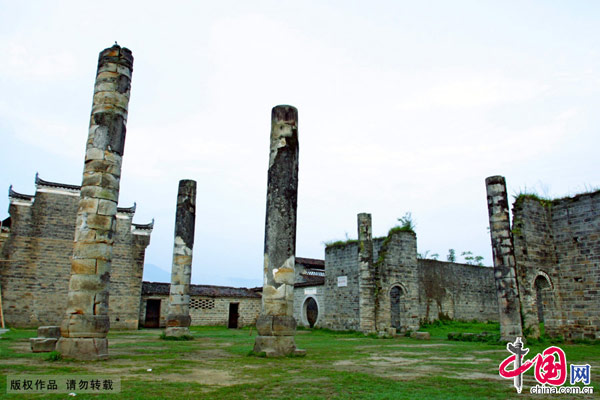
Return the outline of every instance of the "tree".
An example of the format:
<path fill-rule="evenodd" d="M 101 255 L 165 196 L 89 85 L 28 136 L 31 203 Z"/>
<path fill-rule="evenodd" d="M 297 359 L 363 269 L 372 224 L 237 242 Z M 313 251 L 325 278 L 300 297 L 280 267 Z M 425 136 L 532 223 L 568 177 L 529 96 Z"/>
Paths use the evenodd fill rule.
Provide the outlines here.
<path fill-rule="evenodd" d="M 449 249 L 447 257 L 447 261 L 452 262 L 456 262 L 456 257 L 455 250 L 453 249 Z"/>

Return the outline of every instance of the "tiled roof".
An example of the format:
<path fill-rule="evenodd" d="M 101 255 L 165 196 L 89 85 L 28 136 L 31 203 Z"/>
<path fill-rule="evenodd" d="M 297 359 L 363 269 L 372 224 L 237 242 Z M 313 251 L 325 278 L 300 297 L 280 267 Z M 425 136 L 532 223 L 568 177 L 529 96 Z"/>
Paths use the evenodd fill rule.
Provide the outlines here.
<path fill-rule="evenodd" d="M 77 191 L 81 190 L 81 186 L 59 183 L 54 182 L 46 181 L 40 178 L 38 173 L 36 173 L 35 180 L 36 187 L 37 186 L 41 186 L 57 188 L 62 188 Z"/>
<path fill-rule="evenodd" d="M 220 297 L 228 297 L 259 298 L 262 296 L 255 291 L 247 288 L 240 288 L 206 285 L 200 285 L 190 284 L 190 295 L 193 296 Z M 170 289 L 170 283 L 158 282 L 148 282 L 144 281 L 142 284 L 142 295 L 169 295 Z"/>
<path fill-rule="evenodd" d="M 308 258 L 298 257 L 297 256 L 295 260 L 297 264 L 301 264 L 302 265 L 306 268 L 320 269 L 324 269 L 325 265 L 324 260 Z"/>
<path fill-rule="evenodd" d="M 24 200 L 33 200 L 34 196 L 32 195 L 27 195 L 15 192 L 12 188 L 12 185 L 10 185 L 9 190 L 9 198 L 12 198 Z"/>

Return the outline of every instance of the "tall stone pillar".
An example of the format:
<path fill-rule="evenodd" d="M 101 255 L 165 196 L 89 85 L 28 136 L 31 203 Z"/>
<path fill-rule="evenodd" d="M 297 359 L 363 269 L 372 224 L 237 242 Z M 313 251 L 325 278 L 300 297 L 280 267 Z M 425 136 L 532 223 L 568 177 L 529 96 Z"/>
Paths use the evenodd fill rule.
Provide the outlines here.
<path fill-rule="evenodd" d="M 358 257 L 359 279 L 359 302 L 360 330 L 365 333 L 376 332 L 375 291 L 375 273 L 373 263 L 373 252 L 372 229 L 371 214 L 365 213 L 357 214 L 359 251 Z"/>
<path fill-rule="evenodd" d="M 181 180 L 179 184 L 177 202 L 175 226 L 175 233 L 171 279 L 169 303 L 165 332 L 166 336 L 181 336 L 189 334 L 189 327 L 191 323 L 191 318 L 189 314 L 189 290 L 191 278 L 191 271 L 195 224 L 196 182 L 192 180 Z"/>
<path fill-rule="evenodd" d="M 510 229 L 508 200 L 505 179 L 501 176 L 486 177 L 486 183 L 490 230 L 494 262 L 494 275 L 498 298 L 501 339 L 513 342 L 517 336 L 523 336 L 522 329 L 521 309 L 518 286 L 516 276 L 516 265 L 512 234 Z"/>
<path fill-rule="evenodd" d="M 100 52 L 96 78 L 79 205 L 77 212 L 73 254 L 66 315 L 61 325 L 61 337 L 57 344 L 57 349 L 64 357 L 91 360 L 108 358 L 108 342 L 106 338 L 109 327 L 108 303 L 109 299 L 109 286 L 122 158 L 124 149 L 133 60 L 131 51 L 116 44 Z"/>
<path fill-rule="evenodd" d="M 273 107 L 271 127 L 265 231 L 264 252 L 264 281 L 262 297 L 262 309 L 256 323 L 258 335 L 255 340 L 254 351 L 258 353 L 265 352 L 267 356 L 281 356 L 300 352 L 296 347 L 294 339 L 296 324 L 293 314 L 297 200 L 299 146 L 298 141 L 298 116 L 297 109 L 287 104 Z"/>

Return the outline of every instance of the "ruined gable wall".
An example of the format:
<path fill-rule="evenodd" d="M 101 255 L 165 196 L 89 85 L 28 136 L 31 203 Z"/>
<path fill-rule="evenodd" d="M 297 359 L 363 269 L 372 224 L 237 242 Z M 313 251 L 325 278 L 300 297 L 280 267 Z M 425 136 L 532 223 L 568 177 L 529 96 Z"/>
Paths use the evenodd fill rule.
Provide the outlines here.
<path fill-rule="evenodd" d="M 113 245 L 113 258 L 111 270 L 109 305 L 109 313 L 111 328 L 118 329 L 138 329 L 139 310 L 145 250 L 149 243 L 150 236 L 132 234 L 132 214 L 117 214 L 117 222 L 115 236 L 115 241 Z"/>
<path fill-rule="evenodd" d="M 498 321 L 498 308 L 496 292 L 494 283 L 493 268 L 464 264 L 425 259 L 418 259 L 419 308 L 420 320 L 431 321 L 446 317 L 459 320 Z"/>
<path fill-rule="evenodd" d="M 586 194 L 567 199 L 557 200 L 552 203 L 552 225 L 557 257 L 560 280 L 557 284 L 562 308 L 564 312 L 565 336 L 571 338 L 587 338 L 600 339 L 600 190 L 592 194 Z"/>
<path fill-rule="evenodd" d="M 35 264 L 30 255 L 33 251 L 31 227 L 32 215 L 32 204 L 27 201 L 11 202 L 9 212 L 12 222 L 11 231 L 2 249 L 0 268 L 0 284 L 2 288 L 2 297 L 4 316 L 7 326 L 27 326 L 34 310 L 34 302 L 33 293 L 35 289 Z"/>
<path fill-rule="evenodd" d="M 568 338 L 600 338 L 600 191 L 570 198 L 541 202 L 537 199 L 525 197 L 517 200 L 513 207 L 513 232 L 519 279 L 519 287 L 524 303 L 524 316 L 526 327 L 535 332 L 537 325 L 537 303 L 535 295 L 534 279 L 541 273 L 546 273 L 552 282 L 553 287 L 543 291 L 542 299 L 546 333 L 552 336 L 562 335 Z"/>
<path fill-rule="evenodd" d="M 516 268 L 522 307 L 522 314 L 525 332 L 535 336 L 539 335 L 539 323 L 537 307 L 536 290 L 534 283 L 537 276 L 541 274 L 546 274 L 555 286 L 560 280 L 552 228 L 551 215 L 551 208 L 548 204 L 544 205 L 536 199 L 522 197 L 513 204 L 513 221 L 512 230 L 515 250 Z M 547 300 L 548 304 L 544 311 L 545 327 L 546 333 L 552 336 L 563 334 L 561 326 L 562 322 L 561 302 L 555 287 Z"/>
<path fill-rule="evenodd" d="M 374 246 L 374 264 L 378 271 L 378 288 L 376 302 L 376 323 L 378 331 L 382 331 L 392 326 L 390 290 L 394 287 L 399 285 L 402 289 L 402 294 L 400 300 L 400 322 L 403 330 L 418 330 L 419 324 L 417 257 L 416 235 L 412 232 L 400 232 L 391 233 L 380 245 Z"/>
<path fill-rule="evenodd" d="M 12 201 L 9 210 L 12 222 L 10 234 L 3 249 L 2 259 L 9 262 L 0 262 L 0 276 L 2 287 L 3 307 L 7 325 L 15 327 L 36 327 L 42 325 L 60 325 L 66 309 L 76 215 L 80 193 L 66 190 L 39 188 L 30 207 L 25 205 L 26 201 Z M 117 221 L 117 232 L 115 237 L 114 258 L 111 279 L 110 309 L 112 329 L 137 329 L 143 265 L 143 253 L 147 244 L 130 233 L 131 219 L 127 222 Z M 137 246 L 131 243 L 137 240 Z"/>
<path fill-rule="evenodd" d="M 323 318 L 319 325 L 328 328 L 338 330 L 360 330 L 359 311 L 359 302 L 358 247 L 357 243 L 352 242 L 341 246 L 330 246 L 325 249 L 325 283 L 323 287 L 325 295 L 325 304 Z M 347 276 L 347 287 L 338 287 L 338 276 Z"/>

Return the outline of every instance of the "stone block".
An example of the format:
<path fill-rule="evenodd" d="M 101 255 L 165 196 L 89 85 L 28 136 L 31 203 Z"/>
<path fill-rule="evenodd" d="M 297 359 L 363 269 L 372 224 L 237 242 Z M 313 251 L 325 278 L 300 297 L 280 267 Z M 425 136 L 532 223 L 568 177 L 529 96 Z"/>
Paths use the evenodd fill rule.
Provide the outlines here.
<path fill-rule="evenodd" d="M 256 328 L 259 335 L 264 336 L 272 336 L 273 316 L 269 315 L 262 314 L 258 316 L 256 323 Z"/>
<path fill-rule="evenodd" d="M 87 315 L 79 314 L 71 314 L 61 322 L 61 333 L 63 337 L 78 338 L 105 338 L 110 326 L 110 321 L 108 315 L 92 315 L 92 312 L 88 312 Z"/>
<path fill-rule="evenodd" d="M 55 351 L 56 346 L 58 339 L 54 338 L 47 338 L 30 338 L 30 344 L 32 352 L 36 353 L 41 352 L 50 352 Z"/>
<path fill-rule="evenodd" d="M 275 269 L 273 271 L 273 275 L 275 283 L 293 285 L 294 283 L 294 268 L 281 267 L 283 268 Z"/>
<path fill-rule="evenodd" d="M 188 315 L 175 315 L 169 314 L 167 317 L 167 327 L 189 327 L 191 324 L 191 317 Z"/>
<path fill-rule="evenodd" d="M 296 354 L 297 350 L 293 336 L 256 336 L 255 343 L 253 350 L 256 353 L 265 353 L 269 357 L 281 357 L 292 354 Z M 301 354 L 302 350 L 298 353 Z"/>
<path fill-rule="evenodd" d="M 108 277 L 106 276 L 97 275 L 95 274 L 77 274 L 71 275 L 69 286 L 69 291 L 82 292 L 90 291 L 94 293 L 105 289 L 109 282 Z"/>
<path fill-rule="evenodd" d="M 94 243 L 76 242 L 74 245 L 73 257 L 79 259 L 93 259 L 110 260 L 112 253 L 112 246 L 105 243 Z M 109 218 L 108 216 L 103 218 Z"/>
<path fill-rule="evenodd" d="M 57 339 L 61 337 L 60 327 L 58 326 L 40 326 L 42 327 L 38 327 L 37 332 L 38 338 L 55 338 Z"/>
<path fill-rule="evenodd" d="M 289 315 L 283 316 L 273 316 L 272 333 L 275 336 L 292 336 L 295 334 L 296 326 L 296 321 L 293 316 Z"/>
<path fill-rule="evenodd" d="M 98 202 L 98 214 L 105 216 L 113 216 L 117 214 L 117 203 L 111 200 L 99 199 Z M 109 227 L 105 229 L 110 229 L 110 227 Z M 109 175 L 111 174 L 106 174 Z"/>
<path fill-rule="evenodd" d="M 180 327 L 168 326 L 165 330 L 165 335 L 169 337 L 179 337 L 187 335 L 191 335 L 188 327 Z"/>
<path fill-rule="evenodd" d="M 72 259 L 71 266 L 71 274 L 89 274 L 91 275 L 96 273 L 96 259 Z"/>
<path fill-rule="evenodd" d="M 430 340 L 430 333 L 428 332 L 415 332 L 414 337 L 415 339 L 420 340 Z"/>
<path fill-rule="evenodd" d="M 56 350 L 61 353 L 62 356 L 66 358 L 72 358 L 80 360 L 103 360 L 108 358 L 108 340 L 105 338 L 67 338 L 63 337 L 56 343 Z"/>

